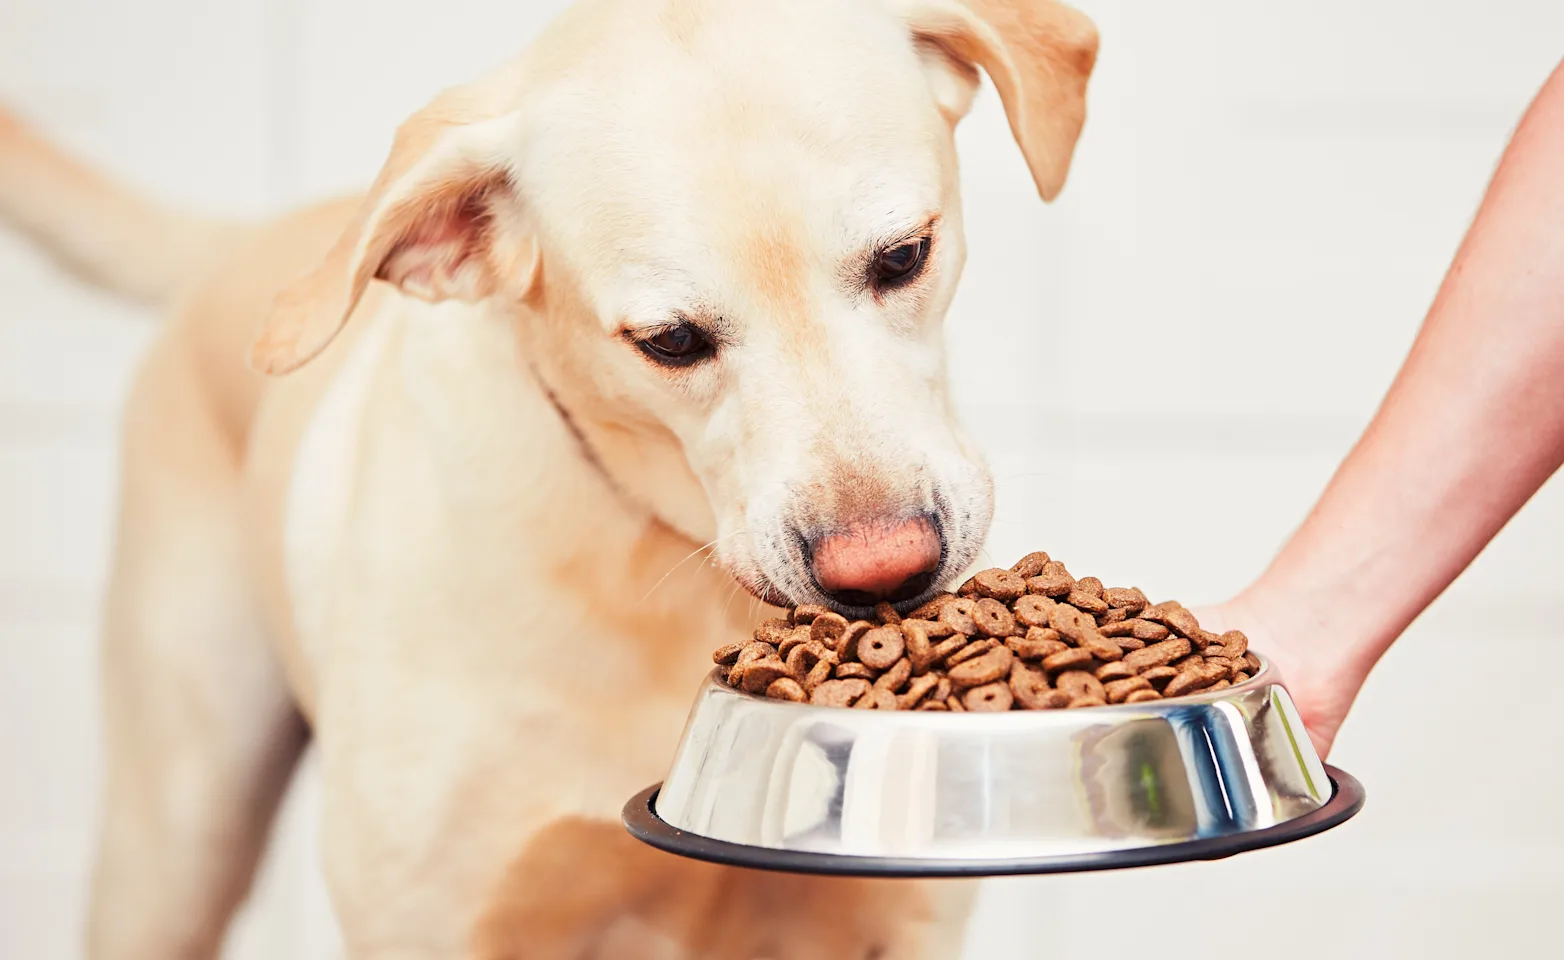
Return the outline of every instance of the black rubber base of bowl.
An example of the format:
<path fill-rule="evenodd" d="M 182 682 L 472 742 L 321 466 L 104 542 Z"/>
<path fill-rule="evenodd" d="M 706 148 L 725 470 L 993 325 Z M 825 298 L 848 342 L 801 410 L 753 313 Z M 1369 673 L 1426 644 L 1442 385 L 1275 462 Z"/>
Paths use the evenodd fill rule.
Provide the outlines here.
<path fill-rule="evenodd" d="M 632 797 L 623 810 L 623 823 L 634 837 L 654 847 L 676 855 L 739 867 L 812 874 L 916 878 L 947 878 L 1079 872 L 1131 868 L 1190 861 L 1222 859 L 1243 852 L 1283 844 L 1313 836 L 1345 822 L 1361 810 L 1366 796 L 1360 783 L 1350 775 L 1329 765 L 1325 766 L 1333 786 L 1333 797 L 1321 808 L 1272 827 L 1226 836 L 1097 853 L 1022 859 L 919 859 L 838 855 L 743 845 L 709 838 L 674 828 L 657 817 L 654 804 L 660 783 Z"/>

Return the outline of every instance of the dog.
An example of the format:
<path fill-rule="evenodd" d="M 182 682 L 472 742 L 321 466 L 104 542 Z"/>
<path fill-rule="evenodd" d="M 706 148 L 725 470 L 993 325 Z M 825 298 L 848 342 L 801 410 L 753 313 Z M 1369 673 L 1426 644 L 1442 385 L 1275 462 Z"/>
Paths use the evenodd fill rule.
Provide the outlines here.
<path fill-rule="evenodd" d="M 93 958 L 213 958 L 250 881 L 273 814 L 300 752 L 313 740 L 322 764 L 324 869 L 348 954 L 356 958 L 948 958 L 958 955 L 972 886 L 773 875 L 681 860 L 637 844 L 616 823 L 623 800 L 661 777 L 712 649 L 743 635 L 774 606 L 814 601 L 856 617 L 878 602 L 914 606 L 974 563 L 992 515 L 992 480 L 954 419 L 945 382 L 941 324 L 965 259 L 953 131 L 987 72 L 1044 201 L 1060 192 L 1081 127 L 1098 40 L 1089 19 L 1052 0 L 580 0 L 513 63 L 444 94 L 406 121 L 369 193 L 257 224 L 218 223 L 162 209 L 62 155 L 10 115 L 0 116 L 0 212 L 87 280 L 165 307 L 170 318 L 142 364 L 125 407 L 122 493 L 103 639 L 106 792 L 88 935 Z"/>

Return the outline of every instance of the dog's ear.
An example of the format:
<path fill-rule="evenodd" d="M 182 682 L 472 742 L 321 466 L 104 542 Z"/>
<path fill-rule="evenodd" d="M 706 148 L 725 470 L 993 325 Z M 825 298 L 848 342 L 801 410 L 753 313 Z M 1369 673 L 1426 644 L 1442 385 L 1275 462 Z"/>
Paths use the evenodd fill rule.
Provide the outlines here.
<path fill-rule="evenodd" d="M 930 71 L 931 87 L 940 110 L 953 125 L 966 113 L 977 88 L 979 67 L 988 74 L 1002 100 L 1014 136 L 1026 160 L 1042 199 L 1052 201 L 1062 189 L 1085 117 L 1085 89 L 1096 58 L 1098 43 L 1096 28 L 1085 15 L 1053 0 L 888 0 L 893 11 L 905 19 Z"/>
<path fill-rule="evenodd" d="M 518 245 L 496 228 L 497 214 L 517 208 L 510 165 L 515 155 L 516 125 L 508 113 L 489 104 L 471 88 L 460 88 L 446 93 L 404 123 L 397 132 L 390 155 L 353 220 L 321 263 L 278 295 L 261 335 L 250 348 L 250 365 L 260 373 L 285 374 L 317 356 L 342 329 L 372 279 L 385 280 L 410 295 L 433 302 L 449 299 L 476 301 L 497 293 L 501 286 L 526 285 L 535 266 L 535 251 L 512 249 Z"/>

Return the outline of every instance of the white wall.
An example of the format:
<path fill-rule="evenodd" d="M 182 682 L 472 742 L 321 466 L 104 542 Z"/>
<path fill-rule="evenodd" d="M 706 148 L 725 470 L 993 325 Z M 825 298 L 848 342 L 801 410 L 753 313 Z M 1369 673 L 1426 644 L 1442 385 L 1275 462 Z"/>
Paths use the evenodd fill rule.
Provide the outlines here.
<path fill-rule="evenodd" d="M 994 558 L 1042 545 L 1080 569 L 1191 601 L 1221 598 L 1256 573 L 1301 515 L 1368 417 L 1406 348 L 1516 117 L 1564 50 L 1564 5 L 1550 0 L 1319 0 L 1309 3 L 1085 1 L 1105 40 L 1073 183 L 1052 209 L 1038 205 L 990 91 L 961 133 L 971 259 L 950 323 L 955 388 L 1001 479 Z M 1474 662 L 1457 645 L 1488 641 L 1546 664 L 1564 632 L 1556 623 L 1564 492 L 1555 482 L 1411 631 L 1371 680 L 1332 758 L 1368 784 L 1369 807 L 1353 824 L 1310 842 L 1209 865 L 990 883 L 972 935 L 970 957 L 1246 957 L 1262 947 L 1270 957 L 1543 956 L 1552 942 L 1564 829 L 1552 806 L 1564 788 L 1564 743 L 1545 696 L 1498 707 L 1504 673 L 1497 656 Z M 557 3 L 369 0 L 11 0 L 0 8 L 0 95 L 73 149 L 142 186 L 211 210 L 258 213 L 361 184 L 373 175 L 395 123 L 437 90 L 519 50 Z M 76 955 L 96 786 L 95 629 L 112 513 L 117 412 L 127 376 L 149 338 L 150 320 L 77 287 L 13 238 L 0 232 L 0 879 L 0 957 Z M 291 801 L 268 872 L 232 943 L 234 958 L 333 956 L 332 933 L 313 858 L 313 779 L 307 773 Z"/>

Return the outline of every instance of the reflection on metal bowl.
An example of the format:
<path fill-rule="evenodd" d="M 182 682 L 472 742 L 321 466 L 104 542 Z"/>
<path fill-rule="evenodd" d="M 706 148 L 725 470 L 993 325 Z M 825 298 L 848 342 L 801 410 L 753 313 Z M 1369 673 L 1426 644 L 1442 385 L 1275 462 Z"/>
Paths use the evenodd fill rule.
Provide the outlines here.
<path fill-rule="evenodd" d="M 701 687 L 672 767 L 662 787 L 627 806 L 626 822 L 641 838 L 674 852 L 755 866 L 851 873 L 980 874 L 1092 868 L 1216 856 L 1324 830 L 1354 814 L 1363 800 L 1356 780 L 1322 765 L 1284 688 L 1268 663 L 1256 677 L 1238 686 L 1176 699 L 1072 710 L 962 714 L 857 710 L 809 706 L 757 697 L 727 687 L 713 676 Z"/>

